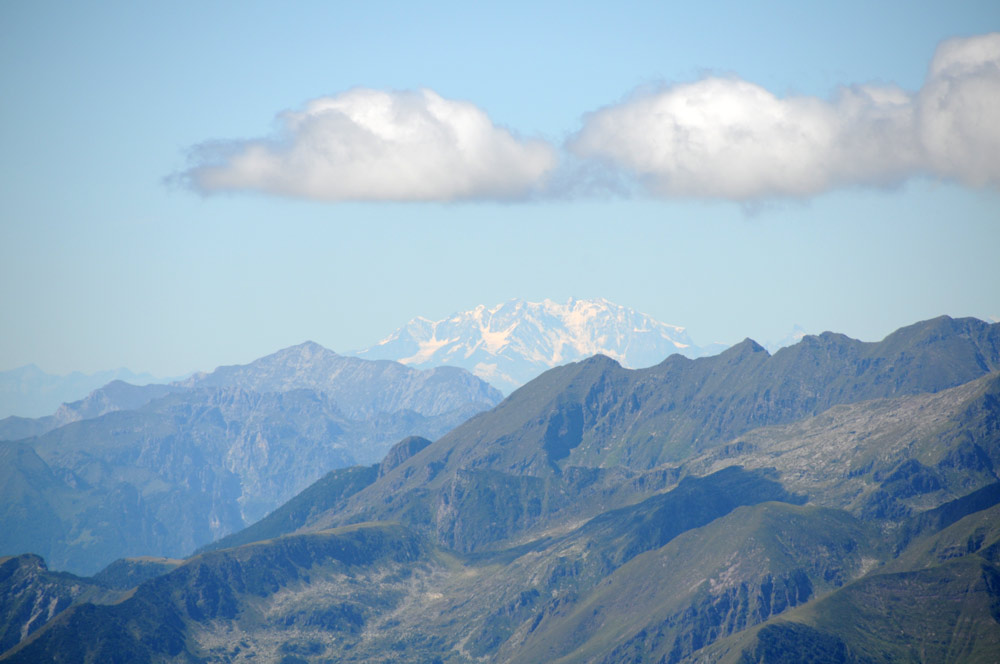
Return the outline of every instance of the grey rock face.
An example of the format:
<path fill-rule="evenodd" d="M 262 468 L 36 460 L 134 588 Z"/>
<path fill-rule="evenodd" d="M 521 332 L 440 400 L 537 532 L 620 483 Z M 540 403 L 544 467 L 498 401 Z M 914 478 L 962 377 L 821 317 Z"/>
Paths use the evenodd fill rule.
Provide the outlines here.
<path fill-rule="evenodd" d="M 367 417 L 382 412 L 399 412 L 409 410 L 425 416 L 438 416 L 471 403 L 488 409 L 500 401 L 501 396 L 498 391 L 466 372 L 452 367 L 435 368 L 422 371 L 391 361 L 372 361 L 339 355 L 312 342 L 306 342 L 259 359 L 247 365 L 221 367 L 208 374 L 197 374 L 178 384 L 193 388 L 219 388 L 236 387 L 255 392 L 282 392 L 294 389 L 309 389 L 327 395 L 348 418 Z"/>
<path fill-rule="evenodd" d="M 0 455 L 12 459 L 5 471 L 12 479 L 3 489 L 10 503 L 2 512 L 0 554 L 31 551 L 43 554 L 53 567 L 91 574 L 117 558 L 141 555 L 179 557 L 258 520 L 332 469 L 380 461 L 392 444 L 411 434 L 434 439 L 500 399 L 500 392 L 459 368 L 423 371 L 387 361 L 376 362 L 343 357 L 310 342 L 284 350 L 244 366 L 224 367 L 174 385 L 137 387 L 113 382 L 78 403 L 67 404 L 45 422 L 40 433 L 19 443 L 0 443 Z"/>

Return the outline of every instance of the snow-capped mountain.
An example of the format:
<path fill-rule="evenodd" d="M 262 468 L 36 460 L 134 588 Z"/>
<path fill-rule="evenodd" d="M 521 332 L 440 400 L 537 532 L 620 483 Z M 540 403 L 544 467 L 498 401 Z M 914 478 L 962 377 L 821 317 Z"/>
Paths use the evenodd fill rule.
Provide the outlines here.
<path fill-rule="evenodd" d="M 692 358 L 717 353 L 725 347 L 720 344 L 704 347 L 695 346 L 683 327 L 660 322 L 647 315 L 603 299 L 584 300 L 571 298 L 566 304 L 551 301 L 531 302 L 516 299 L 488 308 L 483 305 L 436 322 L 419 316 L 372 347 L 353 353 L 365 359 L 392 359 L 414 367 L 452 365 L 464 368 L 508 393 L 550 368 L 601 353 L 631 368 L 650 366 L 677 352 Z"/>

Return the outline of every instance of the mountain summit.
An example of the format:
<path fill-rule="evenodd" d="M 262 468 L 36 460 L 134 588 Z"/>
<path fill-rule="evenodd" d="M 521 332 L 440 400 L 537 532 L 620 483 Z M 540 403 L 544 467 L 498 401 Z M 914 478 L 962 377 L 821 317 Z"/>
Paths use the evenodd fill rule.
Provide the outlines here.
<path fill-rule="evenodd" d="M 112 382 L 83 400 L 65 405 L 54 415 L 35 420 L 0 421 L 0 566 L 5 555 L 36 550 L 59 569 L 92 574 L 115 559 L 136 554 L 177 557 L 257 521 L 332 469 L 379 462 L 392 449 L 390 463 L 401 463 L 432 440 L 503 399 L 499 391 L 457 366 L 420 370 L 389 361 L 369 361 L 340 355 L 309 341 L 241 365 L 224 366 L 171 385 L 135 386 Z M 17 443 L 2 439 L 20 433 Z M 371 466 L 373 480 L 379 467 Z"/>
<path fill-rule="evenodd" d="M 210 373 L 198 373 L 179 384 L 185 387 L 215 389 L 236 387 L 257 392 L 282 392 L 294 389 L 308 389 L 327 394 L 336 402 L 339 409 L 349 416 L 368 417 L 380 412 L 398 412 L 408 410 L 427 416 L 436 416 L 453 411 L 457 405 L 476 404 L 478 410 L 490 408 L 501 400 L 500 392 L 456 367 L 437 367 L 422 371 L 390 361 L 371 361 L 340 355 L 314 342 L 308 341 L 258 359 L 246 365 L 223 366 Z"/>
<path fill-rule="evenodd" d="M 601 298 L 588 300 L 571 298 L 565 304 L 551 301 L 533 302 L 516 299 L 488 308 L 483 305 L 436 322 L 419 316 L 373 346 L 353 354 L 366 359 L 390 359 L 419 368 L 446 365 L 460 366 L 509 393 L 549 368 L 602 353 L 629 368 L 652 366 L 675 352 L 691 358 L 714 354 L 724 347 L 717 344 L 706 347 L 695 346 L 683 327 L 660 322 L 647 315 Z"/>

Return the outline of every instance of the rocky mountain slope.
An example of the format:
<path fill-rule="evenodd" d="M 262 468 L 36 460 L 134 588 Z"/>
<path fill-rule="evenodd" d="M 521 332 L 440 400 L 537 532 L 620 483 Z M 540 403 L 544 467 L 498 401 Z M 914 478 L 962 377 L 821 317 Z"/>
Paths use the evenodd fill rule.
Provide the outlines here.
<path fill-rule="evenodd" d="M 259 359 L 247 365 L 223 366 L 208 374 L 197 374 L 178 384 L 185 387 L 207 389 L 234 388 L 260 393 L 285 392 L 294 389 L 307 389 L 327 395 L 347 417 L 371 416 L 380 413 L 411 411 L 424 416 L 438 416 L 472 404 L 480 409 L 492 407 L 499 401 L 500 394 L 481 380 L 456 367 L 441 367 L 419 370 L 388 360 L 371 361 L 340 355 L 312 342 L 306 342 Z"/>
<path fill-rule="evenodd" d="M 674 355 L 655 367 L 630 371 L 601 356 L 552 370 L 510 396 L 496 408 L 466 422 L 351 499 L 345 509 L 316 522 L 326 527 L 359 519 L 405 519 L 462 551 L 488 545 L 487 530 L 470 529 L 477 541 L 456 541 L 450 494 L 457 492 L 481 512 L 534 495 L 540 506 L 538 514 L 527 513 L 496 536 L 502 539 L 557 517 L 570 518 L 586 506 L 604 510 L 627 498 L 620 487 L 638 485 L 648 492 L 662 490 L 680 477 L 686 461 L 700 469 L 704 452 L 735 456 L 743 441 L 735 439 L 753 429 L 815 416 L 838 404 L 854 404 L 873 399 L 934 392 L 961 385 L 1000 368 L 1000 326 L 969 319 L 940 318 L 904 328 L 877 343 L 865 343 L 829 333 L 809 338 L 772 356 L 749 339 L 717 356 L 690 360 Z M 991 480 L 990 472 L 968 471 L 984 464 L 975 451 L 954 453 L 962 470 L 951 475 L 955 492 L 974 489 Z M 938 458 L 920 458 L 919 463 L 951 463 Z M 465 487 L 491 487 L 482 495 Z M 877 473 L 891 472 L 880 464 Z M 939 494 L 942 501 L 955 494 Z"/>
<path fill-rule="evenodd" d="M 393 363 L 344 358 L 312 343 L 281 351 L 245 367 L 224 367 L 211 374 L 195 376 L 181 385 L 136 387 L 112 383 L 80 402 L 64 406 L 55 416 L 70 422 L 19 442 L 0 442 L 1 472 L 0 553 L 36 552 L 44 555 L 53 567 L 91 574 L 118 557 L 147 554 L 176 557 L 255 522 L 331 469 L 378 461 L 399 438 L 415 434 L 435 438 L 501 398 L 497 391 L 462 370 L 421 371 Z"/>
<path fill-rule="evenodd" d="M 812 661 L 851 664 L 887 664 L 891 662 L 995 662 L 1000 645 L 1000 506 L 994 501 L 994 506 L 972 512 L 945 527 L 933 529 L 908 547 L 897 559 L 815 601 L 740 634 L 733 635 L 705 648 L 700 657 L 703 662 L 735 664 Z"/>
<path fill-rule="evenodd" d="M 359 357 L 370 359 L 392 359 L 413 367 L 458 366 L 467 369 L 505 392 L 510 392 L 550 368 L 599 354 L 611 357 L 625 366 L 634 368 L 652 366 L 675 352 L 690 358 L 717 353 L 726 346 L 719 344 L 701 347 L 693 343 L 684 328 L 657 321 L 646 315 L 603 299 L 585 300 L 571 299 L 566 303 L 513 300 L 488 308 L 482 305 L 439 321 L 416 318 L 374 346 L 354 353 Z"/>
<path fill-rule="evenodd" d="M 116 603 L 77 602 L 2 657 L 2 661 L 106 661 L 123 653 L 137 661 L 249 662 L 254 661 L 422 662 L 525 661 L 591 662 L 814 661 L 928 661 L 910 645 L 934 633 L 933 662 L 990 661 L 1000 632 L 992 607 L 1000 600 L 993 563 L 983 565 L 999 546 L 995 509 L 975 513 L 943 537 L 927 536 L 891 562 L 883 538 L 870 526 L 838 510 L 776 502 L 758 502 L 766 492 L 740 506 L 722 506 L 656 540 L 642 537 L 647 531 L 625 523 L 611 540 L 595 536 L 588 524 L 567 534 L 487 555 L 464 557 L 434 546 L 402 526 L 367 524 L 252 543 L 195 557 L 174 570 L 140 585 L 132 595 Z M 655 509 L 633 508 L 653 526 L 668 526 L 703 489 L 733 489 L 732 478 L 710 478 L 665 494 Z M 622 549 L 617 544 L 638 534 L 646 546 Z M 913 591 L 926 594 L 922 604 L 911 605 Z M 738 477 L 745 488 L 756 486 L 753 477 Z M 616 563 L 609 552 L 631 551 Z M 948 596 L 948 612 L 933 604 Z M 667 502 L 677 506 L 655 517 Z M 905 610 L 886 609 L 886 600 Z"/>
<path fill-rule="evenodd" d="M 1000 520 L 1000 327 L 969 319 L 941 318 L 907 327 L 873 345 L 826 333 L 771 355 L 749 340 L 718 356 L 691 360 L 676 356 L 646 370 L 627 370 L 600 356 L 550 371 L 438 440 L 402 439 L 379 465 L 334 470 L 261 521 L 137 587 L 132 595 L 110 604 L 79 599 L 0 657 L 5 661 L 99 661 L 116 653 L 154 662 L 579 662 L 987 662 L 1000 644 Z"/>

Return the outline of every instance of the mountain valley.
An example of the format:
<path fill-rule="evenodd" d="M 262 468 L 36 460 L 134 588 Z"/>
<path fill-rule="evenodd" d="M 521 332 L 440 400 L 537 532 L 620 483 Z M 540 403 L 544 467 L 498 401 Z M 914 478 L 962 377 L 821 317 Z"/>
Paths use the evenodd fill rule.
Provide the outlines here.
<path fill-rule="evenodd" d="M 750 339 L 714 356 L 691 359 L 675 354 L 646 369 L 631 370 L 602 355 L 550 370 L 447 432 L 415 435 L 384 424 L 378 430 L 398 443 L 323 475 L 254 524 L 207 543 L 186 560 L 125 558 L 90 579 L 48 571 L 36 555 L 0 560 L 0 594 L 6 622 L 1 661 L 298 662 L 769 662 L 993 662 L 1000 640 L 1000 324 L 943 317 L 906 327 L 873 344 L 826 332 L 770 354 Z M 137 416 L 161 423 L 160 459 L 179 444 L 170 422 L 210 422 L 183 454 L 204 453 L 219 431 L 251 430 L 272 441 L 276 416 L 296 440 L 348 425 L 319 385 L 274 392 L 255 390 L 288 384 L 264 370 L 242 379 L 240 368 L 212 383 L 157 398 L 135 411 L 113 411 L 2 448 L 17 474 L 3 484 L 22 487 L 19 504 L 37 515 L 15 523 L 23 533 L 46 518 L 45 487 L 65 481 L 46 467 L 70 467 L 89 483 L 101 475 L 91 461 L 77 463 L 58 432 L 108 420 L 119 433 Z M 268 461 L 283 477 L 325 461 L 289 454 Z M 291 362 L 295 376 L 309 376 L 310 361 Z M 135 446 L 118 433 L 121 453 Z"/>

